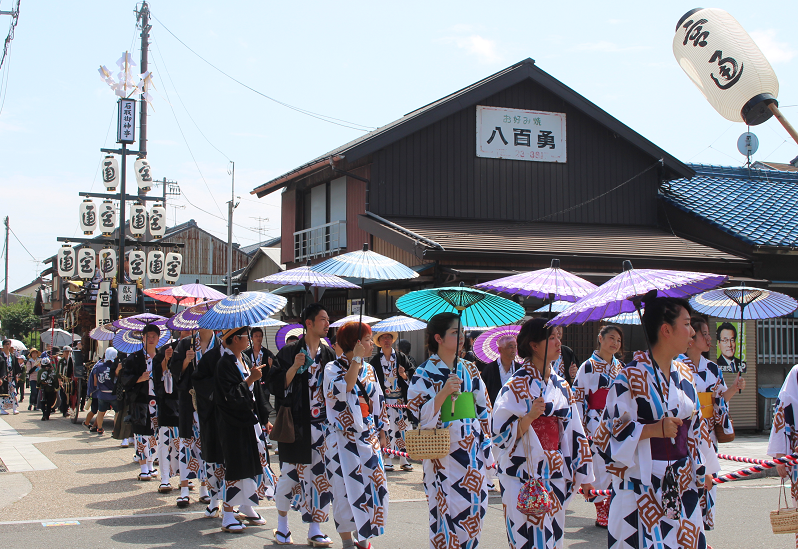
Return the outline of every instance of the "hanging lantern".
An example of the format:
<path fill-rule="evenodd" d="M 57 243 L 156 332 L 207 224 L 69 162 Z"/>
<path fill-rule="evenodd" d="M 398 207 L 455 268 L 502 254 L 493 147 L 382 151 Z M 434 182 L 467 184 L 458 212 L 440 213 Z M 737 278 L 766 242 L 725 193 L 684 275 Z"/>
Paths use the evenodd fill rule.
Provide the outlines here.
<path fill-rule="evenodd" d="M 149 252 L 147 256 L 147 278 L 153 282 L 160 282 L 164 275 L 164 265 L 165 255 L 163 251 L 158 249 Z"/>
<path fill-rule="evenodd" d="M 137 249 L 129 251 L 128 255 L 128 270 L 129 276 L 132 281 L 136 281 L 142 279 L 146 271 L 146 255 L 142 250 Z"/>
<path fill-rule="evenodd" d="M 99 267 L 103 279 L 110 279 L 116 276 L 117 272 L 117 255 L 115 250 L 109 247 L 101 249 L 98 255 Z"/>
<path fill-rule="evenodd" d="M 165 228 L 166 220 L 166 210 L 160 203 L 156 203 L 151 209 L 149 213 L 149 232 L 153 239 L 161 239 L 165 234 L 166 226 Z"/>
<path fill-rule="evenodd" d="M 117 159 L 112 155 L 107 155 L 102 162 L 103 183 L 108 191 L 115 191 L 117 186 L 118 177 L 119 171 Z"/>
<path fill-rule="evenodd" d="M 173 251 L 166 254 L 165 263 L 164 278 L 167 284 L 172 285 L 176 283 L 180 277 L 182 264 L 182 255 L 175 251 Z"/>
<path fill-rule="evenodd" d="M 150 166 L 147 160 L 143 158 L 139 158 L 135 161 L 134 166 L 138 185 L 140 193 L 145 193 L 151 190 L 152 184 L 152 177 L 150 173 Z"/>
<path fill-rule="evenodd" d="M 65 243 L 59 249 L 57 253 L 57 266 L 58 276 L 64 278 L 72 278 L 75 274 L 76 264 L 75 255 L 76 257 L 75 251 L 70 245 Z"/>
<path fill-rule="evenodd" d="M 85 280 L 90 280 L 95 276 L 96 258 L 94 250 L 89 247 L 82 247 L 78 249 L 77 258 L 78 276 Z"/>
<path fill-rule="evenodd" d="M 107 199 L 101 203 L 99 210 L 99 225 L 102 232 L 102 236 L 108 237 L 113 235 L 113 233 L 116 227 L 117 219 L 116 211 L 113 202 Z"/>
<path fill-rule="evenodd" d="M 777 100 L 779 89 L 777 77 L 770 64 L 752 39 L 735 19 L 725 11 L 715 8 L 697 8 L 684 15 L 677 25 L 673 46 L 674 55 L 682 68 L 717 112 L 730 121 L 743 122 L 749 125 L 758 125 L 769 119 L 772 115 L 769 105 L 779 106 Z"/>
<path fill-rule="evenodd" d="M 79 221 L 81 229 L 84 233 L 84 235 L 91 235 L 95 231 L 97 224 L 97 210 L 95 205 L 91 199 L 85 199 L 80 203 L 79 213 L 80 217 Z"/>
<path fill-rule="evenodd" d="M 130 233 L 135 238 L 141 238 L 145 235 L 147 227 L 147 212 L 145 206 L 138 201 L 135 201 L 130 208 Z"/>

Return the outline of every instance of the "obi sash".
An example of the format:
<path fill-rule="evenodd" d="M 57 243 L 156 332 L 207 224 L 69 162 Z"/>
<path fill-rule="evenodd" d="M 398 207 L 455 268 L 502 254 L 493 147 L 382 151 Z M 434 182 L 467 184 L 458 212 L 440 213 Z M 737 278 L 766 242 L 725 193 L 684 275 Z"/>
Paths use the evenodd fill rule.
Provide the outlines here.
<path fill-rule="evenodd" d="M 541 416 L 531 422 L 531 426 L 534 430 L 543 449 L 547 451 L 555 451 L 559 450 L 559 422 L 557 418 L 552 416 Z"/>
<path fill-rule="evenodd" d="M 663 461 L 675 461 L 688 456 L 688 448 L 687 443 L 690 424 L 690 420 L 686 418 L 678 428 L 677 434 L 674 438 L 675 444 L 671 442 L 670 438 L 650 438 L 651 454 L 652 459 Z"/>
<path fill-rule="evenodd" d="M 713 417 L 714 413 L 714 396 L 712 392 L 699 392 L 698 395 L 701 411 L 701 415 L 703 419 L 709 419 Z"/>
<path fill-rule="evenodd" d="M 606 405 L 606 400 L 609 392 L 609 388 L 602 388 L 594 392 L 589 393 L 587 398 L 588 404 L 588 409 L 593 410 L 601 410 L 603 411 Z"/>

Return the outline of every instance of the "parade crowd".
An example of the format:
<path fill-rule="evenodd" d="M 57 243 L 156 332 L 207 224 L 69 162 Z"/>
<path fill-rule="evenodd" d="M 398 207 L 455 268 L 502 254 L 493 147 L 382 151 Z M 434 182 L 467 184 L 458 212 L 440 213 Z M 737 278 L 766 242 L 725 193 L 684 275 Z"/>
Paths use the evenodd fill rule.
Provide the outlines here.
<path fill-rule="evenodd" d="M 235 534 L 266 522 L 255 509 L 263 499 L 274 500 L 279 515 L 274 533 L 277 545 L 294 544 L 287 513 L 297 510 L 307 527 L 306 545 L 331 548 L 333 542 L 319 527 L 332 516 L 343 547 L 367 548 L 390 527 L 387 471 L 414 469 L 406 451 L 406 435 L 411 429 L 448 434 L 448 449 L 439 458 L 422 460 L 431 549 L 477 548 L 491 490 L 500 490 L 509 547 L 519 549 L 564 547 L 566 509 L 579 492 L 596 506 L 596 527 L 608 529 L 608 547 L 706 548 L 705 531 L 713 529 L 717 494 L 712 481 L 719 471 L 718 444 L 734 435 L 728 403 L 746 387 L 742 377 L 726 380 L 717 365 L 706 358 L 711 344 L 708 324 L 684 299 L 648 297 L 642 321 L 649 347 L 623 364 L 623 330 L 611 324 L 600 328 L 595 353 L 579 366 L 572 350 L 562 345 L 562 330 L 537 317 L 525 322 L 516 337 L 501 337 L 498 360 L 484 365 L 462 346 L 465 339 L 457 314 L 441 313 L 429 320 L 426 330 L 428 357 L 421 365 L 397 348 L 396 332 L 373 333 L 369 325 L 353 321 L 340 327 L 328 346 L 329 315 L 320 303 L 311 304 L 302 312 L 303 337 L 289 342 L 275 355 L 263 346 L 263 329 L 244 326 L 222 331 L 174 332 L 176 340 L 158 348 L 160 329 L 152 324 L 143 327 L 143 349 L 125 356 L 111 347 L 91 369 L 86 395 L 92 402 L 84 426 L 102 435 L 104 413 L 115 410 L 113 436 L 125 447 L 134 446 L 139 481 L 160 480 L 158 492 L 172 492 L 171 477 L 179 477 L 178 507 L 188 507 L 195 484 L 207 518 L 221 518 L 221 530 Z M 4 341 L 0 369 L 8 402 L 2 413 L 17 413 L 28 377 L 29 407 L 42 409 L 42 420 L 82 404 L 81 392 L 64 386 L 73 366 L 70 347 L 17 357 Z M 798 365 L 790 373 L 778 398 L 768 452 L 776 458 L 798 451 L 795 407 L 798 403 Z M 779 474 L 792 479 L 793 497 L 798 499 L 798 467 L 779 466 Z"/>

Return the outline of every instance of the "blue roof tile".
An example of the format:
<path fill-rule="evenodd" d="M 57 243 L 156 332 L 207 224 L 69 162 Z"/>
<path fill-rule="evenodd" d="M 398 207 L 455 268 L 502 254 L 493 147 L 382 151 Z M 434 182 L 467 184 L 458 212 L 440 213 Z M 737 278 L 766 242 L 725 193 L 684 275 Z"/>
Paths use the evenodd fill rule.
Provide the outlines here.
<path fill-rule="evenodd" d="M 660 197 L 670 204 L 696 216 L 741 240 L 753 245 L 784 247 L 798 247 L 798 173 L 741 167 L 732 167 L 689 164 L 696 174 L 692 179 L 677 179 L 663 185 L 660 189 Z"/>

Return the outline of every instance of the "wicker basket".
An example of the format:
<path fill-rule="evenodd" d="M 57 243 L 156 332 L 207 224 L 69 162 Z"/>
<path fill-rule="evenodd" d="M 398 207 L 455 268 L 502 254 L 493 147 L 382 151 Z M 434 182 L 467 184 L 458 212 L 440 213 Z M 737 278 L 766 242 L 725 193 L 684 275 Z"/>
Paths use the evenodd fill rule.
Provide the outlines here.
<path fill-rule="evenodd" d="M 784 486 L 784 482 L 782 479 L 782 490 L 779 495 L 779 508 L 775 511 L 771 511 L 770 518 L 772 530 L 774 534 L 783 534 L 798 533 L 798 508 L 793 507 L 789 507 L 789 500 Z M 784 494 L 786 507 L 781 507 L 782 492 Z"/>
<path fill-rule="evenodd" d="M 405 443 L 407 452 L 410 458 L 418 460 L 429 459 L 439 459 L 446 456 L 450 453 L 450 435 L 449 430 L 445 428 L 439 429 L 418 429 L 405 431 Z"/>

